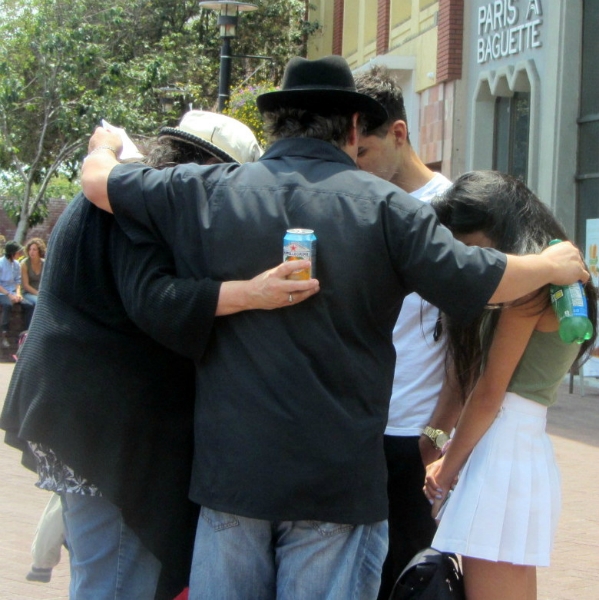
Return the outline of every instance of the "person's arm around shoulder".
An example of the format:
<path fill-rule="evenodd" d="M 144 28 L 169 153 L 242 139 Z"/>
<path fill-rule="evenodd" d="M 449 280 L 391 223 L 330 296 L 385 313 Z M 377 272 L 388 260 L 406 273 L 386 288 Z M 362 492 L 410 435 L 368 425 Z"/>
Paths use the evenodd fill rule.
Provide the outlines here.
<path fill-rule="evenodd" d="M 115 224 L 111 237 L 111 247 L 113 270 L 118 290 L 126 310 L 131 320 L 157 342 L 184 356 L 199 359 L 204 351 L 215 317 L 253 309 L 270 309 L 293 306 L 306 299 L 318 291 L 318 280 L 295 281 L 284 279 L 295 269 L 310 266 L 308 261 L 284 263 L 247 281 L 214 282 L 208 279 L 199 280 L 177 277 L 171 252 L 157 243 L 135 246 Z"/>
<path fill-rule="evenodd" d="M 507 255 L 507 264 L 502 278 L 498 286 L 488 302 L 493 304 L 511 301 L 526 295 L 550 283 L 558 285 L 568 285 L 580 280 L 583 284 L 588 280 L 590 275 L 586 269 L 579 249 L 569 242 L 563 242 L 547 247 L 541 254 L 519 256 Z"/>
<path fill-rule="evenodd" d="M 122 143 L 121 138 L 117 133 L 113 133 L 99 126 L 90 139 L 88 147 L 88 154 L 83 163 L 81 174 L 81 184 L 84 196 L 99 208 L 108 212 L 112 212 L 108 196 L 108 178 L 113 168 L 120 163 L 116 160 L 122 149 Z"/>

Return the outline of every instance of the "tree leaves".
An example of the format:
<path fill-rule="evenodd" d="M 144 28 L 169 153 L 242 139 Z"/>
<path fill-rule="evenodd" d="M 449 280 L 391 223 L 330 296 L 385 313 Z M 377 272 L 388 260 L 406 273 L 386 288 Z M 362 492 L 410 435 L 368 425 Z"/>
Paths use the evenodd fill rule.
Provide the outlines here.
<path fill-rule="evenodd" d="M 0 0 L 0 115 L 0 169 L 10 174 L 10 190 L 0 184 L 0 193 L 10 192 L 11 213 L 18 216 L 17 240 L 25 236 L 29 224 L 42 214 L 48 186 L 59 173 L 73 181 L 85 151 L 88 138 L 102 117 L 134 134 L 154 135 L 162 125 L 175 125 L 188 107 L 215 109 L 218 92 L 220 41 L 216 11 L 200 9 L 197 0 L 112 0 L 109 7 L 97 0 Z M 231 93 L 260 81 L 272 86 L 279 84 L 286 63 L 291 56 L 305 53 L 306 35 L 316 24 L 306 24 L 307 4 L 305 0 L 256 0 L 259 10 L 240 15 L 237 38 L 232 41 L 232 51 L 237 57 L 232 60 Z M 177 88 L 182 92 L 170 111 L 164 112 L 160 100 L 161 90 Z M 248 56 L 265 56 L 266 60 Z"/>

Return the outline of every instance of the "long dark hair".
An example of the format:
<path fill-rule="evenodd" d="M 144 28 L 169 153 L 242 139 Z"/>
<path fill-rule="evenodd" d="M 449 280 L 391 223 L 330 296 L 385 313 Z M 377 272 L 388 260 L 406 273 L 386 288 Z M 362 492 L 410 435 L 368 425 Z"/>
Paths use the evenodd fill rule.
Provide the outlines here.
<path fill-rule="evenodd" d="M 547 206 L 541 202 L 525 184 L 511 176 L 494 171 L 474 171 L 463 175 L 441 196 L 432 202 L 441 222 L 455 234 L 484 233 L 492 242 L 494 247 L 507 254 L 519 255 L 540 253 L 554 239 L 568 240 L 566 232 Z M 444 325 L 448 335 L 448 360 L 453 362 L 461 390 L 465 397 L 470 393 L 483 369 L 502 307 L 495 307 L 495 310 L 487 309 L 472 323 L 466 327 L 453 323 L 448 317 L 444 317 Z M 577 361 L 580 365 L 588 356 L 595 342 L 597 327 L 597 290 L 590 280 L 585 286 L 590 319 L 595 329 L 591 339 L 582 343 Z M 538 309 L 541 313 L 550 303 L 548 287 L 538 291 L 536 295 Z"/>
<path fill-rule="evenodd" d="M 189 141 L 181 140 L 168 136 L 161 136 L 153 139 L 137 142 L 144 157 L 141 161 L 150 166 L 160 169 L 175 166 L 181 164 L 196 163 L 201 165 L 219 163 L 223 161 L 210 153 L 202 147 Z"/>

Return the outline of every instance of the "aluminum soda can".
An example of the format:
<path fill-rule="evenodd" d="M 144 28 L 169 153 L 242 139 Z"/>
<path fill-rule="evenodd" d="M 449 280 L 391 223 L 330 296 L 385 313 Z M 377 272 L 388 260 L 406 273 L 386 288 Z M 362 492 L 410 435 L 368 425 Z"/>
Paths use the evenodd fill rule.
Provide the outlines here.
<path fill-rule="evenodd" d="M 306 229 L 295 228 L 293 229 L 288 229 L 283 241 L 283 261 L 296 260 L 311 260 L 311 268 L 298 270 L 291 273 L 287 278 L 293 280 L 307 280 L 315 276 L 316 250 L 316 243 L 317 239 L 312 229 Z"/>

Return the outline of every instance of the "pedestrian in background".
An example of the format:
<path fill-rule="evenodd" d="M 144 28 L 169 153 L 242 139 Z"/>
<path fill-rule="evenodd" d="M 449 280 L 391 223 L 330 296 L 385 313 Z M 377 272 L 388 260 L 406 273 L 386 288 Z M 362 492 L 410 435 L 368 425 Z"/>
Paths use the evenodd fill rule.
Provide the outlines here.
<path fill-rule="evenodd" d="M 53 569 L 60 561 L 62 548 L 66 541 L 63 521 L 61 500 L 59 494 L 52 494 L 41 516 L 35 532 L 31 548 L 32 560 L 32 568 L 26 576 L 26 580 L 46 583 L 50 581 Z"/>
<path fill-rule="evenodd" d="M 21 291 L 21 269 L 19 260 L 23 250 L 20 244 L 15 241 L 8 241 L 4 248 L 4 255 L 0 260 L 0 293 L 1 319 L 0 324 L 1 332 L 1 339 L 0 344 L 5 348 L 10 348 L 10 343 L 8 339 L 8 334 L 13 306 L 17 304 L 21 305 L 23 312 L 24 322 L 27 326 L 30 321 L 34 306 L 31 302 L 23 298 Z"/>
<path fill-rule="evenodd" d="M 40 238 L 33 238 L 28 240 L 25 246 L 25 252 L 26 256 L 21 261 L 21 277 L 23 294 L 23 298 L 35 307 L 37 300 L 44 265 L 46 250 L 46 243 Z M 24 324 L 25 329 L 28 330 L 33 313 L 33 310 L 28 316 L 28 320 Z"/>

